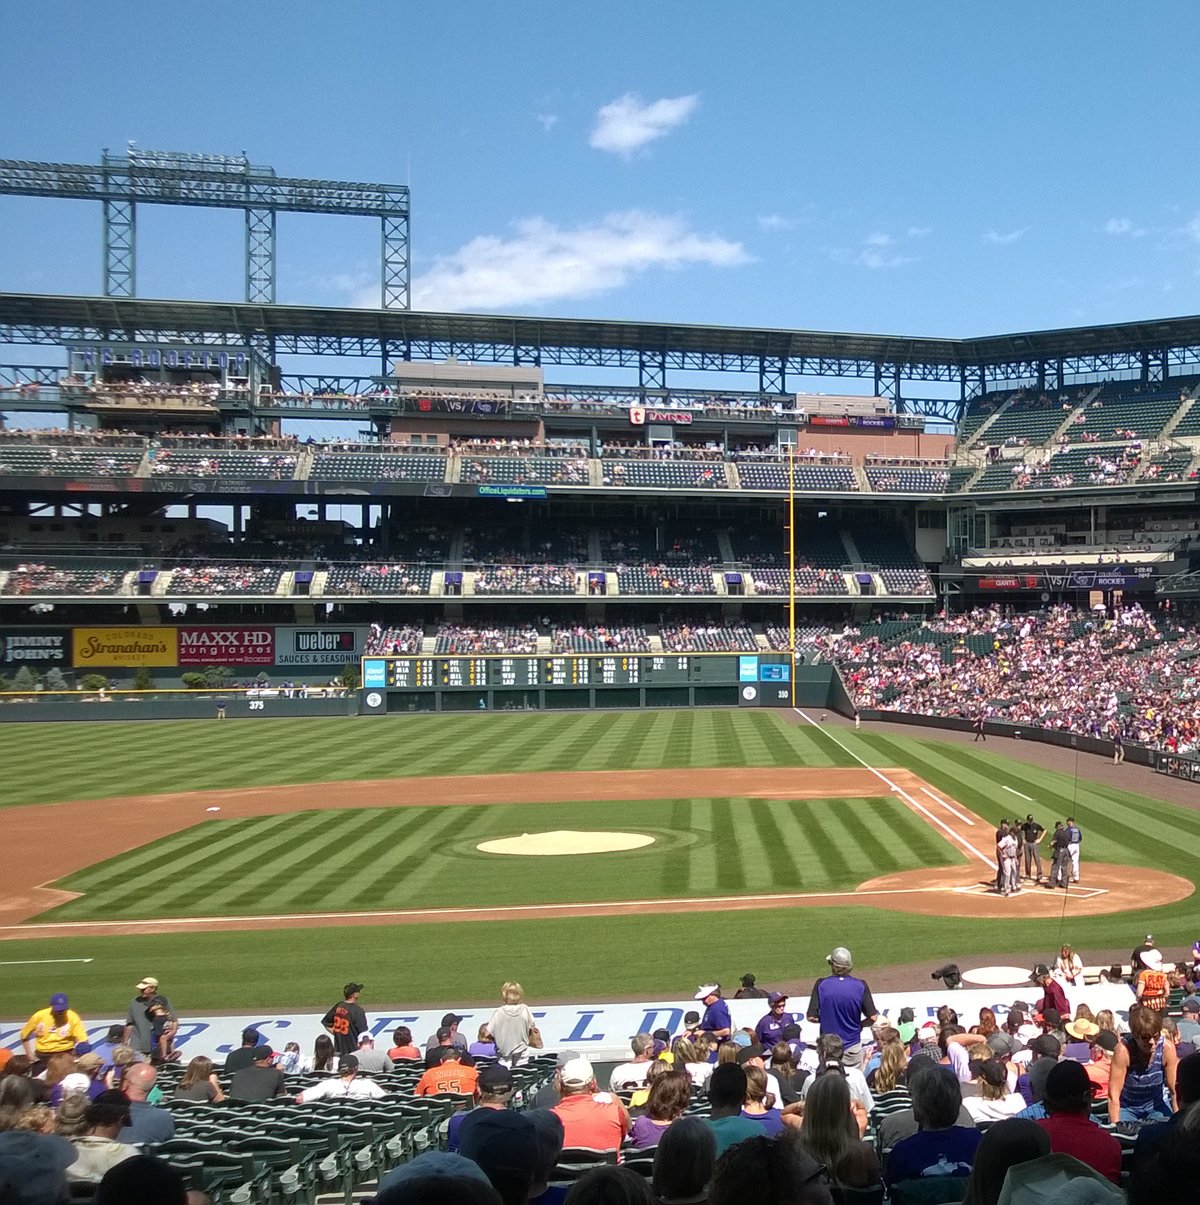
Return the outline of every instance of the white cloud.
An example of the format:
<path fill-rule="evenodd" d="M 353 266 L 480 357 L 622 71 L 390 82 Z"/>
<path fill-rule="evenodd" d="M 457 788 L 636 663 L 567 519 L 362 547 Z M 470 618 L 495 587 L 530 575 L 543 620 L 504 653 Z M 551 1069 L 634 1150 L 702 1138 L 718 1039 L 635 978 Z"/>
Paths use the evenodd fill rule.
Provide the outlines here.
<path fill-rule="evenodd" d="M 535 119 L 542 127 L 545 132 L 549 132 L 560 120 L 559 116 L 555 114 L 545 113 L 538 113 L 534 115 Z"/>
<path fill-rule="evenodd" d="M 730 267 L 749 261 L 742 244 L 694 231 L 679 217 L 635 210 L 607 215 L 592 225 L 564 229 L 540 217 L 517 222 L 513 237 L 479 236 L 438 261 L 413 282 L 413 308 L 440 311 L 490 311 L 589 296 L 624 286 L 633 276 L 655 269 L 676 269 L 690 265 Z"/>
<path fill-rule="evenodd" d="M 1133 221 L 1125 217 L 1108 219 L 1102 230 L 1109 235 L 1129 235 L 1135 238 L 1140 238 L 1147 233 L 1147 229 L 1136 226 Z"/>
<path fill-rule="evenodd" d="M 915 257 L 905 255 L 895 252 L 885 252 L 877 246 L 867 246 L 860 252 L 855 261 L 862 266 L 874 270 L 893 268 L 899 267 L 914 261 Z"/>
<path fill-rule="evenodd" d="M 1183 228 L 1183 233 L 1194 241 L 1200 242 L 1200 215 L 1195 215 Z"/>
<path fill-rule="evenodd" d="M 985 241 L 994 245 L 1009 245 L 1018 241 L 1028 232 L 1028 227 L 1003 233 L 997 232 L 994 228 L 987 231 L 983 237 Z"/>
<path fill-rule="evenodd" d="M 869 235 L 864 241 L 865 245 L 869 247 L 886 247 L 894 245 L 895 239 L 891 236 L 882 232 L 876 232 Z"/>
<path fill-rule="evenodd" d="M 799 221 L 773 213 L 757 217 L 758 223 L 761 229 L 769 231 L 780 231 L 796 229 Z"/>
<path fill-rule="evenodd" d="M 598 110 L 589 142 L 593 148 L 627 156 L 667 134 L 688 120 L 699 105 L 699 96 L 695 94 L 673 98 L 663 98 L 646 104 L 635 93 L 627 93 Z"/>
<path fill-rule="evenodd" d="M 929 236 L 934 229 L 930 226 L 925 226 L 921 227 L 915 226 L 911 226 L 906 230 L 907 237 L 914 238 L 921 238 Z"/>

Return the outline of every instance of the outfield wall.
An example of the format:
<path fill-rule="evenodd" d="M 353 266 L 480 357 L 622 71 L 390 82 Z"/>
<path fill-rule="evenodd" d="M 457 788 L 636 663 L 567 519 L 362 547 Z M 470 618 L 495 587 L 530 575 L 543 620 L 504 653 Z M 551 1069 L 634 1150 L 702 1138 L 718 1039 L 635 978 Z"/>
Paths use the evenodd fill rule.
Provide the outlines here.
<path fill-rule="evenodd" d="M 629 1057 L 629 1036 L 664 1028 L 679 1034 L 685 1013 L 699 1006 L 691 1000 L 530 1006 L 549 1050 L 573 1049 L 597 1062 Z M 219 1060 L 239 1045 L 242 1029 L 253 1026 L 276 1051 L 290 1041 L 296 1041 L 307 1055 L 321 1031 L 322 1012 L 286 1015 L 257 1014 L 188 1017 L 185 1008 L 177 1040 L 187 1058 L 202 1052 Z M 880 1013 L 895 1018 L 903 1007 L 913 1007 L 918 1025 L 926 1018 L 933 1019 L 940 1005 L 951 1004 L 964 1018 L 977 1016 L 980 1007 L 991 1007 L 1002 1021 L 1013 1001 L 1030 993 L 1029 985 L 997 988 L 872 993 Z M 439 1027 L 444 1008 L 376 1010 L 367 1006 L 370 1028 L 383 1049 L 397 1024 L 410 1027 L 419 1045 Z M 1125 1020 L 1134 992 L 1124 984 L 1100 984 L 1066 989 L 1073 1008 L 1084 1001 L 1094 1010 L 1108 1008 Z M 752 1027 L 766 1012 L 766 1000 L 728 1000 L 734 1027 Z M 494 1006 L 457 1006 L 463 1034 L 472 1034 L 493 1015 Z M 0 1046 L 16 1047 L 23 1018 L 0 1022 Z M 89 1021 L 89 1033 L 98 1037 L 124 1017 Z M 802 1039 L 811 1044 L 818 1038 L 819 1026 L 801 1018 Z M 802 1018 L 808 994 L 793 998 L 788 1008 Z"/>
<path fill-rule="evenodd" d="M 225 699 L 227 718 L 343 716 L 356 715 L 359 709 L 356 692 L 329 698 L 288 698 L 273 691 L 205 691 L 191 692 L 120 692 L 106 692 L 103 698 L 95 694 L 44 693 L 36 696 L 16 696 L 20 701 L 4 703 L 0 708 L 0 721 L 19 722 L 49 722 L 216 719 L 217 698 Z"/>

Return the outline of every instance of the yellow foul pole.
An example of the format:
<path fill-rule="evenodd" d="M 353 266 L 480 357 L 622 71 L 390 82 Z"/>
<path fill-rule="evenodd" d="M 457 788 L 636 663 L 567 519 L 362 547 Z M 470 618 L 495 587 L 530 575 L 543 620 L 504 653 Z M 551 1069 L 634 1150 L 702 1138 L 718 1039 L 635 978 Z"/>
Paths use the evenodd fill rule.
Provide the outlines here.
<path fill-rule="evenodd" d="M 788 526 L 789 602 L 789 643 L 790 665 L 789 674 L 791 701 L 794 708 L 795 702 L 796 635 L 795 622 L 795 499 L 794 444 L 788 444 Z"/>

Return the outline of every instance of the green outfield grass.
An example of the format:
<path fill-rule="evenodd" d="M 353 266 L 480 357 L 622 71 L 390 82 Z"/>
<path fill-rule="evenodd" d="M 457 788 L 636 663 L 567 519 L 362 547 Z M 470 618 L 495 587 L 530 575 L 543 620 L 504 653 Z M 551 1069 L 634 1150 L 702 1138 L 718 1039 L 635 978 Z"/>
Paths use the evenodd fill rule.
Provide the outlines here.
<path fill-rule="evenodd" d="M 787 723 L 779 714 L 764 711 L 669 711 L 422 715 L 373 719 L 333 718 L 263 719 L 3 725 L 3 781 L 0 798 L 7 805 L 109 797 L 119 795 L 360 779 L 512 772 L 789 765 L 838 766 L 855 764 L 844 752 L 810 731 Z"/>
<path fill-rule="evenodd" d="M 882 913 L 860 904 L 815 908 L 627 916 L 376 927 L 358 926 L 2 942 L 0 961 L 91 957 L 90 964 L 0 966 L 0 1016 L 23 1017 L 52 990 L 73 993 L 92 1017 L 121 1010 L 138 978 L 154 973 L 183 1010 L 324 1008 L 340 984 L 353 977 L 368 982 L 369 1007 L 491 1002 L 504 979 L 519 978 L 534 1000 L 678 996 L 713 976 L 729 983 L 750 968 L 766 983 L 812 981 L 832 945 L 848 944 L 860 968 L 922 960 L 933 965 L 985 953 L 1021 963 L 1048 956 L 1066 939 L 1082 951 L 1130 949 L 1149 930 L 1169 954 L 1187 950 L 1198 933 L 1195 897 L 1167 907 L 1150 898 L 1136 912 L 1080 920 L 1030 919 L 1014 908 L 1011 922 Z M 1013 761 L 993 741 L 987 749 L 926 738 L 795 726 L 774 712 L 668 712 L 650 713 L 431 717 L 284 721 L 4 727 L 3 798 L 12 802 L 214 786 L 256 785 L 339 778 L 493 770 L 855 763 L 833 738 L 875 767 L 905 766 L 991 823 L 1030 810 L 1045 824 L 1074 813 L 1084 832 L 1084 869 L 1090 860 L 1160 868 L 1200 881 L 1200 812 Z M 295 854 L 342 880 L 336 910 L 355 906 L 359 876 L 378 877 L 386 849 L 371 839 L 380 820 L 349 833 L 349 812 L 319 821 Z M 183 834 L 130 858 L 170 856 L 171 869 L 147 864 L 144 879 L 103 878 L 113 867 L 95 867 L 89 893 L 107 891 L 114 909 L 144 908 L 161 915 L 173 892 L 200 882 L 189 874 Z M 712 830 L 715 852 L 736 851 L 719 872 L 744 881 L 780 842 L 759 822 L 767 810 L 738 818 L 739 801 L 711 801 L 707 807 L 731 809 Z M 238 882 L 217 885 L 259 912 L 253 887 L 288 888 L 270 841 Z M 657 876 L 664 894 L 680 894 L 668 872 L 643 853 L 623 865 L 621 894 L 651 896 L 641 888 Z M 538 869 L 525 860 L 495 889 L 495 904 L 527 890 Z M 844 859 L 863 856 L 863 835 L 848 828 L 830 835 Z M 889 848 L 896 814 L 867 825 L 868 839 Z M 792 814 L 835 813 L 846 801 L 831 805 L 789 804 Z M 646 804 L 603 804 L 606 816 L 641 814 Z M 680 775 L 681 788 L 702 792 L 703 773 Z M 670 810 L 697 806 L 686 800 L 659 805 Z M 941 859 L 958 856 L 934 837 Z M 426 902 L 438 884 L 426 883 L 418 898 Z M 489 823 L 480 808 L 465 824 Z M 660 856 L 682 873 L 671 850 Z M 790 872 L 766 865 L 779 882 Z M 472 876 L 458 881 L 458 903 Z"/>
<path fill-rule="evenodd" d="M 963 860 L 944 839 L 896 799 L 773 800 L 738 798 L 672 800 L 325 811 L 204 823 L 59 881 L 55 886 L 86 894 L 42 916 L 54 921 L 507 905 L 851 889 L 873 875 Z M 631 831 L 655 837 L 655 844 L 627 852 L 517 858 L 478 851 L 478 843 L 500 837 L 558 829 Z"/>

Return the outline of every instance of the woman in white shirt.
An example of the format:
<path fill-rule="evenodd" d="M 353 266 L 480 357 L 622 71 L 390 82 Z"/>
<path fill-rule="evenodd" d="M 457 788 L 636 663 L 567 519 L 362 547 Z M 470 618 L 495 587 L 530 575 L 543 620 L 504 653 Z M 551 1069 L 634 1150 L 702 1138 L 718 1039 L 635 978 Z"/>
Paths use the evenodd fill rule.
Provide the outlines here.
<path fill-rule="evenodd" d="M 1066 988 L 1083 985 L 1083 966 L 1081 958 L 1075 953 L 1070 945 L 1063 945 L 1055 964 L 1054 977 Z"/>
<path fill-rule="evenodd" d="M 1026 1107 L 1026 1102 L 1019 1092 L 1009 1091 L 1009 1078 L 1007 1069 L 1000 1059 L 990 1059 L 978 1064 L 978 1096 L 964 1096 L 962 1103 L 975 1122 L 1001 1120 L 1014 1116 Z"/>

